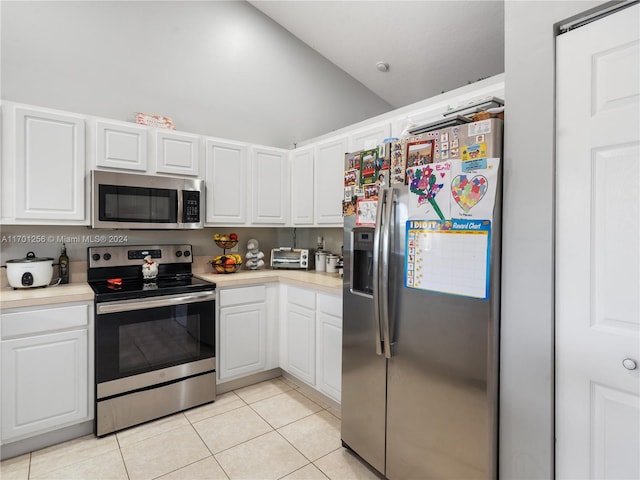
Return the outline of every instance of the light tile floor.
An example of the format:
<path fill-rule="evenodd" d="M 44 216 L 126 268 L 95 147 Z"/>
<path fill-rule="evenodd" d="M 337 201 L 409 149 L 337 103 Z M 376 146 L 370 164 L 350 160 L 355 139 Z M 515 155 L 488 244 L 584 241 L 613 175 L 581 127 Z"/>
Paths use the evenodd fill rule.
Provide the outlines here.
<path fill-rule="evenodd" d="M 171 480 L 180 479 L 254 479 L 323 480 L 378 479 L 376 475 L 341 445 L 339 412 L 307 397 L 294 383 L 281 377 L 220 395 L 214 403 L 199 407 L 98 439 L 91 435 L 3 461 L 0 466 L 0 477 L 4 480 L 46 479 L 83 480 L 124 479 L 136 480 L 153 479 Z"/>

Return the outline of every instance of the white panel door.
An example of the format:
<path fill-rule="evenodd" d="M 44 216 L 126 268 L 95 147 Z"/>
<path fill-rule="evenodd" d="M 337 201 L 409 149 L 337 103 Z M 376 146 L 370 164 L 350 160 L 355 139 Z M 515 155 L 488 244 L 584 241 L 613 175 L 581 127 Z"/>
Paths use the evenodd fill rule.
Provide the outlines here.
<path fill-rule="evenodd" d="M 310 384 L 315 386 L 316 354 L 315 346 L 316 344 L 316 338 L 315 311 L 290 303 L 287 306 L 286 318 L 287 326 L 287 371 Z"/>
<path fill-rule="evenodd" d="M 557 166 L 556 267 L 556 479 L 640 479 L 640 260 L 640 5 L 635 5 L 557 37 Z"/>
<path fill-rule="evenodd" d="M 191 176 L 198 176 L 200 171 L 200 136 L 162 130 L 156 130 L 155 137 L 155 146 L 156 168 L 157 173 L 175 174 Z"/>
<path fill-rule="evenodd" d="M 342 212 L 342 202 L 344 198 L 344 158 L 347 151 L 347 137 L 341 137 L 316 145 L 315 152 L 314 181 L 315 195 L 314 193 L 315 223 L 322 226 L 335 226 L 342 227 L 343 223 Z"/>
<path fill-rule="evenodd" d="M 241 143 L 236 143 L 222 140 L 206 139 L 205 168 L 206 207 L 205 216 L 206 225 L 241 225 L 246 223 L 247 219 L 248 176 L 249 172 L 248 165 L 248 145 Z"/>
<path fill-rule="evenodd" d="M 288 216 L 289 183 L 288 160 L 288 152 L 283 150 L 259 147 L 252 147 L 251 152 L 251 186 L 250 190 L 252 199 L 252 222 L 256 224 L 264 224 L 283 225 L 287 222 Z"/>
<path fill-rule="evenodd" d="M 15 184 L 10 187 L 15 188 L 16 198 L 15 218 L 27 220 L 47 220 L 41 223 L 73 221 L 77 223 L 86 219 L 85 208 L 85 123 L 83 118 L 65 114 L 26 108 L 15 108 Z"/>
<path fill-rule="evenodd" d="M 225 380 L 263 371 L 266 365 L 267 329 L 267 309 L 265 303 L 257 303 L 220 308 L 220 350 L 219 355 L 220 379 Z"/>
<path fill-rule="evenodd" d="M 291 151 L 291 224 L 294 226 L 309 225 L 314 225 L 314 154 L 313 147 L 309 147 Z"/>
<path fill-rule="evenodd" d="M 147 168 L 147 145 L 148 131 L 147 127 L 130 124 L 97 120 L 94 127 L 95 131 L 95 164 L 99 167 L 140 171 L 144 172 Z"/>
<path fill-rule="evenodd" d="M 80 330 L 2 341 L 2 441 L 66 425 L 88 418 L 89 413 L 88 352 L 88 331 L 84 329 Z"/>
<path fill-rule="evenodd" d="M 341 400 L 342 332 L 342 324 L 341 317 L 333 316 L 321 311 L 317 312 L 318 334 L 318 372 L 317 385 L 320 390 L 340 403 Z"/>

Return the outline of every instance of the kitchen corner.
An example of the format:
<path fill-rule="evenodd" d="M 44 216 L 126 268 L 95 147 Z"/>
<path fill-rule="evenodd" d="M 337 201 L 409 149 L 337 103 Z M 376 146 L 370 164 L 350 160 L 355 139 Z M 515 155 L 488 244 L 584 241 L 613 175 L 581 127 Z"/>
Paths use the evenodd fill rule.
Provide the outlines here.
<path fill-rule="evenodd" d="M 275 282 L 312 288 L 332 294 L 342 294 L 342 279 L 338 273 L 330 273 L 301 270 L 275 270 L 271 269 L 251 270 L 240 270 L 236 273 L 226 274 L 212 273 L 211 267 L 208 263 L 210 257 L 194 257 L 193 274 L 204 280 L 216 283 L 218 288 L 245 286 Z"/>

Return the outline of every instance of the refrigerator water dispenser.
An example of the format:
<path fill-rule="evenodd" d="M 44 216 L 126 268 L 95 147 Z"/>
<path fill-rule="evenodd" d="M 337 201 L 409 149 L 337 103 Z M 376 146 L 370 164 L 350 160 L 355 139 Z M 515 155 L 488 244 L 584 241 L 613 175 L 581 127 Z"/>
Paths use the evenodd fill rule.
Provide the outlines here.
<path fill-rule="evenodd" d="M 373 293 L 373 262 L 374 228 L 370 227 L 358 227 L 353 229 L 353 251 L 352 258 L 353 262 L 351 270 L 351 292 L 363 294 L 371 296 Z"/>

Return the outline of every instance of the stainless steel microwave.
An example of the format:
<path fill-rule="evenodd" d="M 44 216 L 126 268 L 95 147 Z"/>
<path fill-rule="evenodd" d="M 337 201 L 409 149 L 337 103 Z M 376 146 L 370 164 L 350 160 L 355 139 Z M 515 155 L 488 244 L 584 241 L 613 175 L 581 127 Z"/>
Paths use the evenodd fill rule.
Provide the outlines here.
<path fill-rule="evenodd" d="M 130 229 L 194 229 L 203 228 L 204 181 L 196 179 L 156 176 L 93 170 L 91 174 L 92 180 L 92 205 L 91 224 L 93 228 Z"/>

